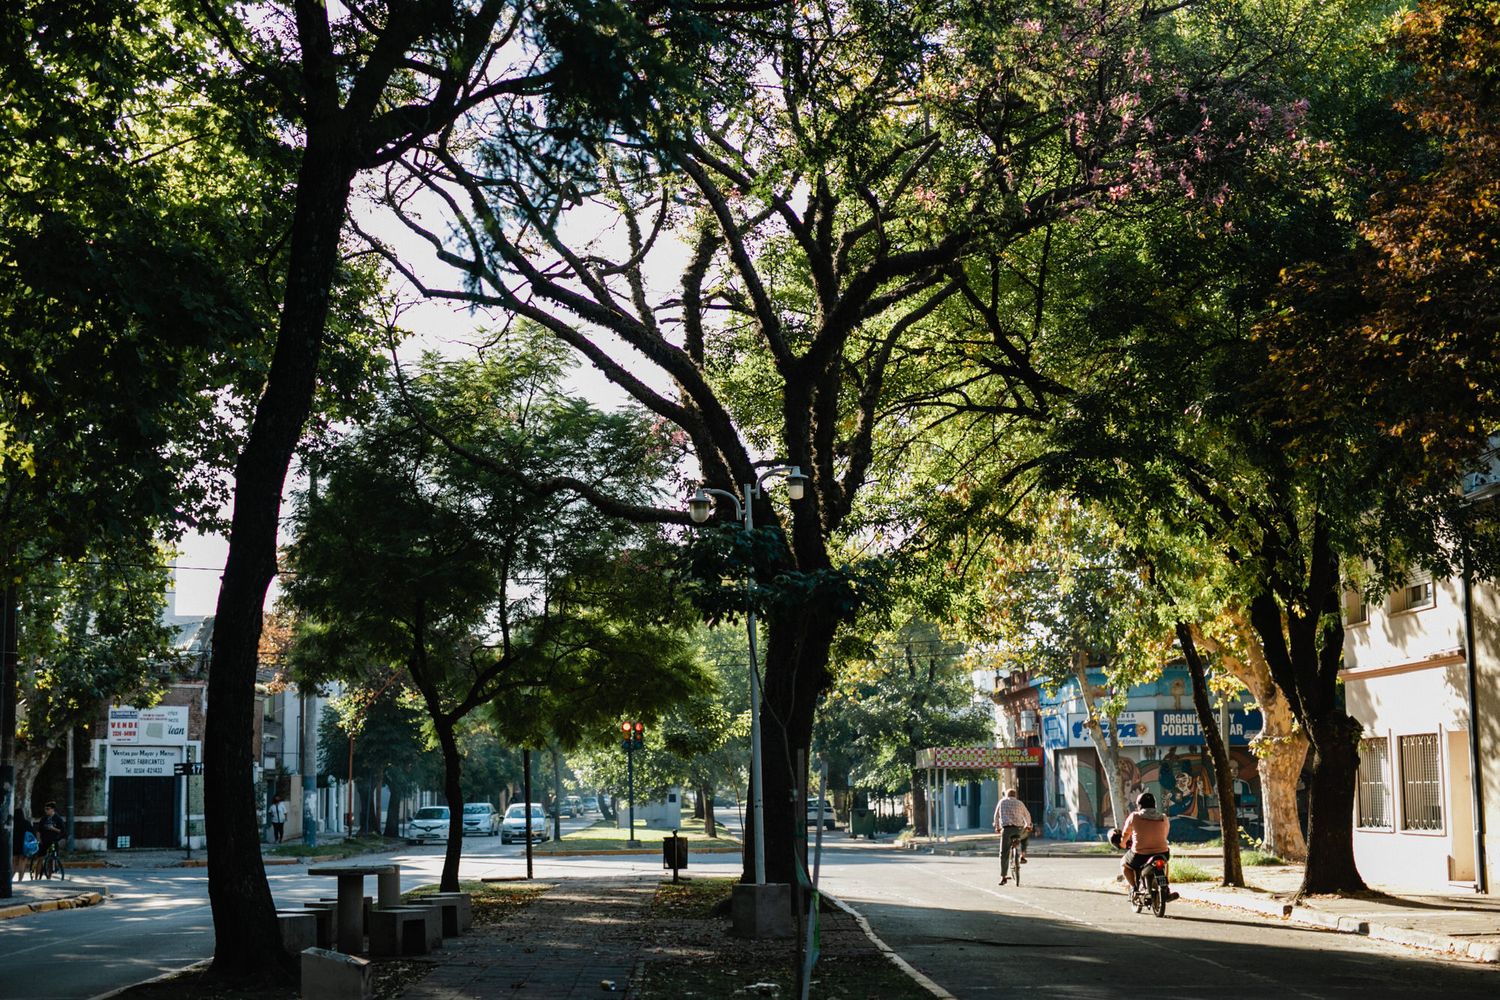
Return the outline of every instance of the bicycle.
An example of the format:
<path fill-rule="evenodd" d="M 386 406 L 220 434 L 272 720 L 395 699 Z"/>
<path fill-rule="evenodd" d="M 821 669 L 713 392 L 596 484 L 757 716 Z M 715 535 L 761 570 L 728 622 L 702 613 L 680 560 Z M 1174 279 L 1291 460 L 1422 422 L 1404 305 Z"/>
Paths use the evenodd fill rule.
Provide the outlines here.
<path fill-rule="evenodd" d="M 1011 877 L 1018 887 L 1021 882 L 1022 850 L 1023 841 L 1018 836 L 1013 842 L 1010 850 L 1009 865 Z"/>
<path fill-rule="evenodd" d="M 65 868 L 56 843 L 52 843 L 46 850 L 40 852 L 32 859 L 30 873 L 32 881 L 42 878 L 50 880 L 55 876 L 60 880 L 66 880 Z"/>

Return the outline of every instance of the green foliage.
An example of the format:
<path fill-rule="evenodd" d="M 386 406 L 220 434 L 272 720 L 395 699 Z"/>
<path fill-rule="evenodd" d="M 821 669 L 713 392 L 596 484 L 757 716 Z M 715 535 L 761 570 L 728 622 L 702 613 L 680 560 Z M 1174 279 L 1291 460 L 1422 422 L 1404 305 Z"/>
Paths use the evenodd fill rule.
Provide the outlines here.
<path fill-rule="evenodd" d="M 925 622 L 911 621 L 840 653 L 834 687 L 822 702 L 814 732 L 813 752 L 828 756 L 831 774 L 847 774 L 849 786 L 890 795 L 910 788 L 917 750 L 932 746 L 990 744 L 993 740 L 993 724 L 988 706 L 977 702 L 961 644 L 944 639 L 938 629 Z"/>
<path fill-rule="evenodd" d="M 20 684 L 23 707 L 17 736 L 32 749 L 58 745 L 68 730 L 92 718 L 103 701 L 124 700 L 151 705 L 182 667 L 173 651 L 174 630 L 161 622 L 162 598 L 168 579 L 163 548 L 154 545 L 97 549 L 79 559 L 40 564 L 27 574 L 22 592 Z"/>

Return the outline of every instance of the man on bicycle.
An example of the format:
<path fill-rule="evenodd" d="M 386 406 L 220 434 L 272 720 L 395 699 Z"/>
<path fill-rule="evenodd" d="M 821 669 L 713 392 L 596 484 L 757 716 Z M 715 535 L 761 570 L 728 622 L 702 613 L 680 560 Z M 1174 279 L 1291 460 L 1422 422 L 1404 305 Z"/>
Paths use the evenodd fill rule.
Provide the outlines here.
<path fill-rule="evenodd" d="M 1028 809 L 1019 799 L 1017 789 L 1009 788 L 996 807 L 993 822 L 995 831 L 1002 834 L 1000 857 L 1002 872 L 1000 884 L 1008 883 L 1008 860 L 1012 844 L 1019 841 L 1022 863 L 1026 862 L 1027 843 L 1033 821 Z"/>
<path fill-rule="evenodd" d="M 1134 892 L 1140 870 L 1151 857 L 1158 855 L 1170 858 L 1168 838 L 1170 821 L 1156 806 L 1155 795 L 1150 792 L 1144 792 L 1137 798 L 1137 810 L 1129 816 L 1120 832 L 1120 842 L 1127 849 L 1122 861 L 1122 873 L 1128 885 L 1128 892 Z M 1168 898 L 1174 899 L 1178 896 L 1174 891 Z"/>
<path fill-rule="evenodd" d="M 44 815 L 37 821 L 36 832 L 40 842 L 40 848 L 39 857 L 44 856 L 64 838 L 64 823 L 62 817 L 56 812 L 55 803 L 48 801 L 44 807 Z"/>

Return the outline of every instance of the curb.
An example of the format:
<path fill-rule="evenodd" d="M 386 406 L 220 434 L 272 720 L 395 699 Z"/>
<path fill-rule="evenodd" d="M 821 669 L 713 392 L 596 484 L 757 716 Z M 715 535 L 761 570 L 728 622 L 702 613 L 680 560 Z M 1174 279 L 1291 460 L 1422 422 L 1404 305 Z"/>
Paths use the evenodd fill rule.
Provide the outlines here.
<path fill-rule="evenodd" d="M 958 1000 L 952 994 L 915 968 L 890 947 L 875 933 L 865 917 L 851 906 L 835 896 L 820 892 L 821 897 L 831 902 L 853 918 L 870 941 L 894 964 L 938 1000 Z"/>
<path fill-rule="evenodd" d="M 1445 953 L 1487 964 L 1500 964 L 1500 944 L 1469 941 L 1453 936 L 1374 922 L 1354 916 L 1331 913 L 1272 899 L 1245 898 L 1179 884 L 1173 887 L 1186 900 L 1245 911 L 1303 926 L 1315 927 L 1338 933 L 1355 934 L 1414 948 Z"/>
<path fill-rule="evenodd" d="M 11 919 L 37 913 L 79 908 L 96 905 L 102 902 L 104 898 L 100 892 L 90 891 L 75 896 L 50 899 L 27 904 L 15 904 L 0 909 L 0 920 Z"/>
<path fill-rule="evenodd" d="M 182 968 L 162 973 L 156 976 L 93 996 L 88 1000 L 110 1000 L 123 995 L 137 987 L 166 980 L 192 971 L 207 967 L 211 964 L 212 959 L 206 959 L 191 964 Z"/>

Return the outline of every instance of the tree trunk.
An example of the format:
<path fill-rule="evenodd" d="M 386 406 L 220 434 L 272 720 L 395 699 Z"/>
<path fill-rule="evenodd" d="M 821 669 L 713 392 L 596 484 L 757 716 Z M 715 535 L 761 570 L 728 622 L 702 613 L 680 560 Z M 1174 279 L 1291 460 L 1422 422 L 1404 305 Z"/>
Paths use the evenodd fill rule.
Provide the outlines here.
<path fill-rule="evenodd" d="M 1298 721 L 1311 739 L 1313 772 L 1309 790 L 1308 852 L 1301 893 L 1354 893 L 1366 889 L 1354 859 L 1353 838 L 1355 778 L 1362 727 L 1342 710 L 1338 693 L 1338 674 L 1343 654 L 1342 585 L 1324 517 L 1314 518 L 1307 583 L 1297 582 L 1299 600 L 1283 603 L 1268 585 L 1249 604 L 1249 619 L 1259 638 L 1274 681 L 1292 707 Z"/>
<path fill-rule="evenodd" d="M 553 833 L 554 843 L 560 843 L 562 838 L 561 823 L 561 809 L 563 800 L 562 791 L 562 781 L 561 758 L 558 750 L 554 747 L 551 751 L 553 770 L 554 793 L 553 798 Z"/>
<path fill-rule="evenodd" d="M 768 621 L 769 637 L 761 714 L 766 878 L 769 882 L 793 885 L 793 897 L 801 897 L 796 890 L 798 868 L 805 865 L 806 838 L 804 817 L 796 814 L 801 781 L 798 772 L 799 753 L 804 761 L 810 745 L 817 698 L 831 680 L 827 665 L 837 621 L 821 601 L 812 600 L 793 610 L 779 613 Z M 753 880 L 753 853 L 747 850 L 745 867 L 747 880 Z"/>
<path fill-rule="evenodd" d="M 3 606 L 0 610 L 0 811 L 0 829 L 8 846 L 14 842 L 14 812 L 18 801 L 15 788 L 16 773 L 14 761 L 17 714 L 16 708 L 19 689 L 19 611 L 18 588 L 15 582 L 14 551 L 5 553 L 9 558 L 5 568 L 10 571 L 3 592 Z M 0 900 L 12 897 L 12 855 L 7 845 L 0 873 L 4 875 L 4 884 L 0 886 Z"/>
<path fill-rule="evenodd" d="M 235 470 L 234 507 L 227 558 L 216 611 L 209 678 L 204 747 L 204 800 L 209 890 L 215 929 L 215 951 L 211 972 L 220 979 L 287 981 L 295 964 L 284 952 L 260 852 L 259 821 L 253 795 L 253 733 L 257 658 L 266 591 L 276 571 L 277 532 L 282 492 L 290 461 L 312 406 L 352 173 L 342 127 L 325 120 L 309 122 L 307 145 L 299 171 L 296 206 L 290 236 L 285 295 L 271 368 Z"/>
<path fill-rule="evenodd" d="M 1309 790 L 1308 821 L 1308 854 L 1301 894 L 1346 893 L 1362 891 L 1366 886 L 1355 864 L 1352 840 L 1352 821 L 1355 793 L 1354 777 L 1358 764 L 1358 743 L 1364 727 L 1340 710 L 1334 709 L 1312 725 L 1313 774 Z"/>
<path fill-rule="evenodd" d="M 1215 772 L 1223 847 L 1223 885 L 1241 887 L 1245 885 L 1241 865 L 1238 821 L 1225 734 L 1221 732 L 1210 701 L 1204 666 L 1193 640 L 1193 633 L 1185 622 L 1177 622 L 1175 629 L 1190 674 L 1194 705 Z"/>
<path fill-rule="evenodd" d="M 1086 728 L 1102 762 L 1106 784 L 1110 797 L 1112 813 L 1112 826 L 1120 827 L 1130 811 L 1126 803 L 1121 780 L 1119 735 L 1117 727 L 1112 723 L 1107 737 L 1100 722 L 1101 717 L 1090 689 L 1087 673 L 1087 653 L 1074 653 L 1073 658 L 1073 673 L 1078 682 L 1087 717 Z"/>
<path fill-rule="evenodd" d="M 400 804 L 394 789 L 392 788 L 384 826 L 384 837 L 395 839 L 400 837 Z"/>
<path fill-rule="evenodd" d="M 709 838 L 717 838 L 717 824 L 714 810 L 713 791 L 711 785 L 700 785 L 698 801 L 701 808 L 704 825 L 705 836 Z"/>
<path fill-rule="evenodd" d="M 598 795 L 598 801 L 601 818 L 607 822 L 615 822 L 617 818 L 617 811 L 614 805 L 614 796 L 601 791 Z"/>
<path fill-rule="evenodd" d="M 695 797 L 693 813 L 693 818 L 699 820 L 705 820 L 705 804 L 703 794 L 704 785 L 700 783 L 695 785 Z"/>
<path fill-rule="evenodd" d="M 434 728 L 443 757 L 444 773 L 444 793 L 449 812 L 449 830 L 440 882 L 440 892 L 459 892 L 459 867 L 462 853 L 463 826 L 462 758 L 457 742 L 455 725 L 433 713 Z"/>
<path fill-rule="evenodd" d="M 914 837 L 924 837 L 930 835 L 929 813 L 925 785 L 925 772 L 913 771 L 910 778 L 911 789 L 907 797 L 906 809 Z"/>
<path fill-rule="evenodd" d="M 1216 656 L 1221 664 L 1249 690 L 1263 716 L 1263 730 L 1251 740 L 1250 748 L 1257 758 L 1261 790 L 1264 846 L 1274 855 L 1290 860 L 1303 861 L 1307 858 L 1307 847 L 1297 807 L 1296 790 L 1310 743 L 1306 734 L 1298 724 L 1287 700 L 1274 683 L 1258 637 L 1240 609 L 1229 614 L 1238 642 L 1245 652 L 1244 658 L 1234 655 L 1226 646 L 1195 626 L 1193 632 L 1195 641 Z"/>

